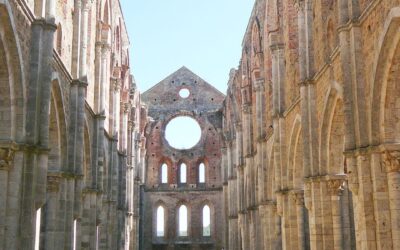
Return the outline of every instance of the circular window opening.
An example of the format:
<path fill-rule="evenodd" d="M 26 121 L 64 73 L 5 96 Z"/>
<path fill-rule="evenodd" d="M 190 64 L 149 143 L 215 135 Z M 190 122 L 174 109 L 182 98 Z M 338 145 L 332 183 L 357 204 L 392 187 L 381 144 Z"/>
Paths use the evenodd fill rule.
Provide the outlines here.
<path fill-rule="evenodd" d="M 182 88 L 179 92 L 179 96 L 182 98 L 188 98 L 190 94 L 190 91 L 186 88 Z"/>
<path fill-rule="evenodd" d="M 166 127 L 165 133 L 165 137 L 169 144 L 171 146 L 177 149 L 188 149 L 193 147 L 200 141 L 201 135 L 201 129 L 199 123 L 194 119 L 190 117 L 186 116 L 178 116 L 169 122 Z"/>

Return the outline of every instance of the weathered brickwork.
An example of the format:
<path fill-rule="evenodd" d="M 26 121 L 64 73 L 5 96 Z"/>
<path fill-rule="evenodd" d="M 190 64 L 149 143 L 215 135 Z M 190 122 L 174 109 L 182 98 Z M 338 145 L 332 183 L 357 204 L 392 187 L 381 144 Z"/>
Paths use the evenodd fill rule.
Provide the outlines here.
<path fill-rule="evenodd" d="M 139 215 L 139 186 L 141 182 L 140 170 L 143 163 L 145 150 L 142 137 L 146 118 L 134 80 L 130 74 L 128 53 L 129 41 L 118 0 L 77 1 L 39 0 L 16 1 L 2 0 L 0 4 L 0 205 L 0 249 L 138 249 Z"/>
<path fill-rule="evenodd" d="M 400 1 L 360 0 L 311 0 L 271 1 L 257 0 L 243 42 L 243 56 L 237 70 L 232 70 L 224 110 L 223 134 L 226 148 L 222 150 L 222 162 L 226 218 L 225 227 L 226 237 L 225 245 L 228 250 L 242 249 L 400 249 L 399 218 L 399 157 L 398 93 L 400 46 Z"/>
<path fill-rule="evenodd" d="M 222 121 L 222 103 L 224 99 L 224 95 L 189 70 L 183 67 L 147 91 L 142 96 L 142 101 L 147 105 L 149 120 L 146 129 L 146 177 L 144 187 L 142 216 L 143 222 L 142 249 L 221 249 L 223 245 L 223 221 L 221 173 Z M 182 150 L 171 147 L 165 137 L 165 127 L 171 119 L 182 115 L 191 117 L 199 123 L 202 135 L 200 140 L 193 148 Z M 178 235 L 178 210 L 181 205 L 185 205 L 188 209 L 188 235 L 184 237 Z M 202 210 L 206 204 L 211 210 L 211 236 L 203 236 Z M 164 207 L 165 214 L 165 231 L 164 236 L 158 237 L 156 232 L 157 224 L 156 210 L 160 206 Z M 187 165 L 187 183 L 180 183 L 180 167 L 183 162 Z M 205 183 L 199 183 L 199 166 L 203 162 L 205 166 Z M 168 183 L 162 184 L 162 164 L 167 164 L 168 172 Z M 187 98 L 183 98 L 178 94 L 181 89 L 188 89 L 190 94 Z"/>

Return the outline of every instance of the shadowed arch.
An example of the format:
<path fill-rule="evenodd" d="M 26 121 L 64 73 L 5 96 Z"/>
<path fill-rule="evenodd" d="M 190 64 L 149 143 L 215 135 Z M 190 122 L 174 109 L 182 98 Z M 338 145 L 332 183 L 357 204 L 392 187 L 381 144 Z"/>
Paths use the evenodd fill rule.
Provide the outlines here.
<path fill-rule="evenodd" d="M 287 177 L 287 185 L 289 189 L 303 189 L 303 180 L 304 176 L 302 148 L 302 142 L 300 141 L 301 137 L 301 119 L 300 115 L 297 115 L 292 128 L 291 133 L 290 139 L 288 159 Z"/>
<path fill-rule="evenodd" d="M 333 158 L 336 158 L 343 153 L 343 148 L 339 149 L 340 145 L 336 145 L 334 150 L 332 150 L 332 142 L 339 143 L 344 142 L 344 121 L 340 121 L 337 119 L 344 119 L 343 114 L 342 95 L 343 91 L 341 86 L 333 81 L 330 87 L 325 98 L 324 111 L 323 110 L 322 123 L 320 129 L 320 168 L 319 170 L 321 175 L 329 173 L 333 174 L 337 174 L 342 171 L 338 169 L 333 169 Z M 332 157 L 333 153 L 336 157 Z M 335 152 L 339 150 L 341 152 Z"/>
<path fill-rule="evenodd" d="M 88 188 L 89 187 L 93 186 L 93 178 L 95 178 L 96 174 L 91 171 L 93 171 L 91 165 L 91 144 L 92 146 L 91 140 L 91 136 L 88 124 L 87 119 L 85 119 L 84 132 L 84 140 L 83 169 L 85 184 Z"/>
<path fill-rule="evenodd" d="M 13 34 L 18 34 L 15 30 L 12 16 L 9 15 L 11 12 L 9 7 L 4 4 L 0 4 L 0 15 L 1 19 L 0 26 L 0 104 L 0 122 L 2 125 L 0 129 L 0 140 L 10 141 L 13 140 L 20 142 L 24 139 L 25 107 L 25 93 L 23 73 L 23 66 L 21 63 L 21 56 L 19 44 L 16 38 Z"/>
<path fill-rule="evenodd" d="M 400 118 L 397 110 L 400 104 L 399 97 L 400 89 L 399 87 L 400 73 L 400 7 L 396 7 L 391 10 L 385 23 L 382 35 L 380 39 L 380 44 L 374 67 L 374 77 L 372 86 L 371 97 L 372 102 L 371 107 L 372 112 L 370 124 L 371 128 L 371 144 L 376 145 L 380 143 L 400 143 L 400 123 L 396 121 Z"/>

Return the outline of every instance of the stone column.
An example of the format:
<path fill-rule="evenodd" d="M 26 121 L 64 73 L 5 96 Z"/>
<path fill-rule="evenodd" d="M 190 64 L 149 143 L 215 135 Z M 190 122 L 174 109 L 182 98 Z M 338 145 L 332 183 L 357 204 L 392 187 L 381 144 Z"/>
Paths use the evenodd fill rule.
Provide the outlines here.
<path fill-rule="evenodd" d="M 60 242 L 57 242 L 56 234 L 59 228 L 59 219 L 57 218 L 59 209 L 59 193 L 61 177 L 62 176 L 49 174 L 47 177 L 47 201 L 45 207 L 45 235 L 45 239 L 44 243 L 45 243 L 44 249 L 49 250 L 56 249 L 60 249 Z"/>
<path fill-rule="evenodd" d="M 386 169 L 388 181 L 389 201 L 390 208 L 391 224 L 392 237 L 393 245 L 393 249 L 400 249 L 400 151 L 385 151 L 383 158 Z"/>
<path fill-rule="evenodd" d="M 131 107 L 129 103 L 123 103 L 123 111 L 122 126 L 122 130 L 121 132 L 122 136 L 121 140 L 122 145 L 121 148 L 122 152 L 126 153 L 127 152 L 128 144 L 128 116 L 131 109 Z"/>
<path fill-rule="evenodd" d="M 8 235 L 7 230 L 7 224 L 6 220 L 7 216 L 7 212 L 9 204 L 8 200 L 10 199 L 9 195 L 10 189 L 14 189 L 14 187 L 10 186 L 9 181 L 9 175 L 11 170 L 12 170 L 15 151 L 9 146 L 5 147 L 0 147 L 0 191 L 1 189 L 0 196 L 0 242 L 2 242 L 0 245 L 0 249 L 4 249 L 2 248 L 6 245 L 2 243 L 11 239 L 7 239 Z"/>
<path fill-rule="evenodd" d="M 112 102 L 113 107 L 113 111 L 112 118 L 113 122 L 112 126 L 112 130 L 111 134 L 115 135 L 113 136 L 118 136 L 118 138 L 121 138 L 120 131 L 120 112 L 121 108 L 120 97 L 121 83 L 121 79 L 115 78 L 111 78 L 112 88 L 113 104 Z"/>
<path fill-rule="evenodd" d="M 305 209 L 306 209 L 304 203 L 304 191 L 300 190 L 296 190 L 296 191 L 291 192 L 292 200 L 295 205 L 296 213 L 296 217 L 298 244 L 298 248 L 299 250 L 303 250 L 310 249 L 309 246 L 309 242 L 306 241 L 306 235 L 307 233 L 306 226 L 308 226 L 308 223 L 305 223 L 305 216 L 306 218 Z"/>
<path fill-rule="evenodd" d="M 343 216 L 342 211 L 341 200 L 343 192 L 343 187 L 344 179 L 340 178 L 341 179 L 332 179 L 328 180 L 327 184 L 328 186 L 328 191 L 331 198 L 332 219 L 333 225 L 333 233 L 334 249 L 344 249 L 343 244 L 343 225 L 342 220 L 344 219 Z"/>
<path fill-rule="evenodd" d="M 80 63 L 79 72 L 79 77 L 82 79 L 86 79 L 87 82 L 87 53 L 88 31 L 88 17 L 89 19 L 88 13 L 91 6 L 91 4 L 93 0 L 80 0 L 82 1 L 81 14 L 81 25 L 80 44 L 80 48 L 79 65 Z M 75 11 L 79 11 L 79 8 L 78 10 Z"/>
<path fill-rule="evenodd" d="M 46 15 L 46 20 L 35 20 L 31 25 L 32 31 L 30 49 L 31 53 L 30 60 L 29 75 L 30 75 L 27 92 L 26 119 L 28 121 L 25 128 L 26 134 L 24 164 L 21 187 L 21 210 L 19 219 L 22 223 L 19 228 L 19 238 L 18 240 L 21 245 L 20 249 L 25 250 L 31 250 L 34 245 L 36 211 L 45 204 L 48 160 L 49 132 L 49 117 L 51 90 L 51 82 L 53 70 L 52 66 L 53 58 L 53 49 L 54 33 L 56 29 L 54 22 L 54 16 L 51 7 L 54 3 L 49 1 L 47 6 L 50 6 Z"/>

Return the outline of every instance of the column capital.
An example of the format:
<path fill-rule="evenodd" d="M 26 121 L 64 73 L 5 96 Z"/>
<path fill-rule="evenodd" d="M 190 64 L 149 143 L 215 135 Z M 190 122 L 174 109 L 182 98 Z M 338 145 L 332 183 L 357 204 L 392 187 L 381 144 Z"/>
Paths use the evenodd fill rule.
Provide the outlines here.
<path fill-rule="evenodd" d="M 121 85 L 121 80 L 122 79 L 118 78 L 111 77 L 112 86 L 115 92 L 116 90 L 116 92 L 120 91 L 121 87 L 122 83 Z"/>
<path fill-rule="evenodd" d="M 51 173 L 49 173 L 47 177 L 47 188 L 48 192 L 58 192 L 61 180 L 62 179 L 61 174 Z"/>
<path fill-rule="evenodd" d="M 331 196 L 338 196 L 342 195 L 344 189 L 343 188 L 343 184 L 344 180 L 342 179 L 330 179 L 328 180 L 327 181 L 328 191 Z"/>
<path fill-rule="evenodd" d="M 95 1 L 93 0 L 82 0 L 82 2 L 83 10 L 88 11 L 93 3 Z"/>
<path fill-rule="evenodd" d="M 128 114 L 131 109 L 131 104 L 129 103 L 122 103 L 122 106 L 124 114 Z"/>
<path fill-rule="evenodd" d="M 298 12 L 303 11 L 304 11 L 305 3 L 305 1 L 303 0 L 293 0 L 293 4 L 295 8 Z"/>
<path fill-rule="evenodd" d="M 242 107 L 242 109 L 243 113 L 251 115 L 252 113 L 252 105 L 248 104 L 244 104 Z"/>
<path fill-rule="evenodd" d="M 3 147 L 5 148 L 0 148 L 0 170 L 10 170 L 10 168 L 11 168 L 15 153 L 15 151 L 13 148 L 9 147 Z"/>
<path fill-rule="evenodd" d="M 263 92 L 265 90 L 264 83 L 265 85 L 265 81 L 264 78 L 258 78 L 260 79 L 256 79 L 254 82 L 254 91 L 257 92 Z"/>
<path fill-rule="evenodd" d="M 296 205 L 303 206 L 304 204 L 304 191 L 302 190 L 294 190 L 290 192 L 290 196 L 293 201 L 294 201 Z"/>
<path fill-rule="evenodd" d="M 387 151 L 383 152 L 383 164 L 387 173 L 398 172 L 400 171 L 400 151 L 396 150 L 392 151 Z"/>

